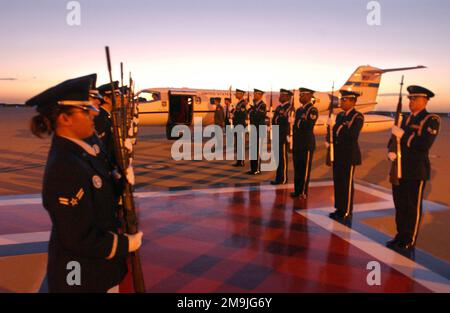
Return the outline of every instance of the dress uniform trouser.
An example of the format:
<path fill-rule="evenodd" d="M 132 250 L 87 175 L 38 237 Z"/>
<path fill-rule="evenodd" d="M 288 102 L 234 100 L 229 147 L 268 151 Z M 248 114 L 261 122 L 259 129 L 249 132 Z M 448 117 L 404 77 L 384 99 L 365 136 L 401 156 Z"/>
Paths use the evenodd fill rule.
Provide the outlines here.
<path fill-rule="evenodd" d="M 333 164 L 333 175 L 334 187 L 335 207 L 339 216 L 344 217 L 352 214 L 353 208 L 354 185 L 353 178 L 354 178 L 355 166 L 348 164 Z"/>
<path fill-rule="evenodd" d="M 409 180 L 401 179 L 398 186 L 394 185 L 392 186 L 393 194 L 393 198 L 396 210 L 397 239 L 402 243 L 415 245 L 422 214 L 422 205 L 423 193 L 426 182 L 422 180 Z"/>
<path fill-rule="evenodd" d="M 279 146 L 278 159 L 278 166 L 277 168 L 275 181 L 282 183 L 286 183 L 287 182 L 288 160 L 288 143 L 286 140 L 282 141 L 280 140 Z"/>
<path fill-rule="evenodd" d="M 296 193 L 307 196 L 308 194 L 308 189 L 310 178 L 311 169 L 313 156 L 313 151 L 308 150 L 304 151 L 293 151 L 294 177 L 294 189 Z"/>
<path fill-rule="evenodd" d="M 245 163 L 245 150 L 243 150 L 243 148 L 245 145 L 246 138 L 245 133 L 235 133 L 233 134 L 234 138 L 234 149 L 236 157 L 236 163 L 239 164 L 244 165 Z M 239 139 L 238 141 L 239 136 L 241 139 L 242 137 L 242 146 L 238 146 Z M 242 156 L 242 160 L 239 160 L 239 155 L 238 151 L 240 151 L 243 153 Z M 236 127 L 240 125 L 242 125 L 242 126 L 245 131 L 245 126 L 241 124 L 234 125 L 234 127 Z"/>
<path fill-rule="evenodd" d="M 257 143 L 256 150 L 256 160 L 251 160 L 250 163 L 251 167 L 251 171 L 254 172 L 260 171 L 260 136 L 259 125 L 255 125 L 256 129 L 257 129 L 256 134 Z M 251 149 L 254 147 L 250 147 Z M 251 135 L 250 138 L 251 139 Z M 249 141 L 251 142 L 251 140 Z"/>

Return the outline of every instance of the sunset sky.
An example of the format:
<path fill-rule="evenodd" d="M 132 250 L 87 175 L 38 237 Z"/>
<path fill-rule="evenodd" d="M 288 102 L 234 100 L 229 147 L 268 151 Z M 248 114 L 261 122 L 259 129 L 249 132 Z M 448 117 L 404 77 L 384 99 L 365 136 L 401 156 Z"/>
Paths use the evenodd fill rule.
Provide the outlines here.
<path fill-rule="evenodd" d="M 68 0 L 1 0 L 0 22 L 0 102 L 21 103 L 35 94 L 66 79 L 95 72 L 99 74 L 98 84 L 106 83 L 107 75 L 104 46 L 109 44 L 115 69 L 114 78 L 119 79 L 119 62 L 124 61 L 126 73 L 131 70 L 139 88 L 171 86 L 178 87 L 227 89 L 229 87 L 269 89 L 308 87 L 321 91 L 330 90 L 333 79 L 339 87 L 345 82 L 357 66 L 368 64 L 381 68 L 426 65 L 428 69 L 405 72 L 405 84 L 425 85 L 438 95 L 430 104 L 430 111 L 450 112 L 450 2 L 438 0 L 381 0 L 381 26 L 368 26 L 366 19 L 369 12 L 366 7 L 370 0 L 318 0 L 312 1 L 290 0 L 230 0 L 226 1 L 204 0 L 171 0 L 157 1 L 131 0 L 127 1 L 81 0 L 81 26 L 69 26 L 66 22 Z M 380 94 L 397 93 L 402 73 L 396 72 L 384 75 L 381 83 Z M 377 110 L 395 109 L 396 97 L 379 96 Z"/>

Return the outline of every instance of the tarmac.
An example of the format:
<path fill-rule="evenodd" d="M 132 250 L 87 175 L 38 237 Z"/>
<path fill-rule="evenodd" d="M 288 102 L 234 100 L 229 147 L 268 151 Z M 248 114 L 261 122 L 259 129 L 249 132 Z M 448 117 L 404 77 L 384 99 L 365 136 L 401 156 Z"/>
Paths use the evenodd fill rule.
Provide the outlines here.
<path fill-rule="evenodd" d="M 161 126 L 140 126 L 135 155 L 136 192 L 159 191 L 170 191 L 209 188 L 220 188 L 230 186 L 264 185 L 274 178 L 274 172 L 265 172 L 258 176 L 249 176 L 244 173 L 249 170 L 249 161 L 244 168 L 236 168 L 232 166 L 233 161 L 218 160 L 212 161 L 176 161 L 171 158 L 171 148 L 174 141 L 170 141 L 165 138 L 165 128 Z M 0 107 L 0 128 L 3 146 L 0 150 L 0 198 L 13 200 L 19 197 L 30 197 L 40 194 L 47 153 L 50 145 L 50 138 L 40 139 L 32 136 L 29 130 L 29 121 L 35 113 L 31 108 Z M 356 169 L 355 178 L 358 183 L 374 186 L 390 193 L 388 177 L 390 163 L 386 157 L 386 147 L 390 134 L 386 131 L 377 133 L 362 133 L 359 140 L 363 156 L 363 164 Z M 432 166 L 431 181 L 427 182 L 424 198 L 438 205 L 450 207 L 450 196 L 448 184 L 450 169 L 449 146 L 446 140 L 450 134 L 450 117 L 443 117 L 440 133 L 430 152 Z M 438 258 L 450 262 L 450 251 L 448 244 L 450 237 L 450 210 L 425 211 L 417 246 Z M 313 182 L 329 181 L 333 178 L 330 168 L 325 165 L 325 154 L 324 137 L 317 136 L 317 149 L 314 155 L 311 178 Z M 393 215 L 388 216 L 371 216 L 365 219 L 363 223 L 391 237 L 395 230 Z M 293 182 L 292 159 L 289 155 L 289 183 Z"/>

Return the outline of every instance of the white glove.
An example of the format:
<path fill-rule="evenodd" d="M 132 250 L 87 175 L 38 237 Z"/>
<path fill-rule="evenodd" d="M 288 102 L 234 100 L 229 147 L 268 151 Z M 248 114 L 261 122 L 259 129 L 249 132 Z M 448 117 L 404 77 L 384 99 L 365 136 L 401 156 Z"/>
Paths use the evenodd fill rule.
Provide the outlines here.
<path fill-rule="evenodd" d="M 397 157 L 397 154 L 393 152 L 389 152 L 388 155 L 388 159 L 391 161 L 395 161 Z"/>
<path fill-rule="evenodd" d="M 399 127 L 394 125 L 392 128 L 392 134 L 398 138 L 401 139 L 404 134 L 404 130 Z"/>
<path fill-rule="evenodd" d="M 331 146 L 330 145 L 328 142 L 325 142 L 325 145 L 327 149 Z"/>
<path fill-rule="evenodd" d="M 124 235 L 128 237 L 128 252 L 133 252 L 137 250 L 141 247 L 142 243 L 142 240 L 143 232 L 139 231 L 139 232 L 133 235 L 124 233 L 126 234 Z"/>
<path fill-rule="evenodd" d="M 125 148 L 127 149 L 130 154 L 133 150 L 133 145 L 130 138 L 127 138 L 124 143 Z"/>
<path fill-rule="evenodd" d="M 127 168 L 126 173 L 126 177 L 128 182 L 133 186 L 135 183 L 135 177 L 133 168 L 131 165 Z"/>
<path fill-rule="evenodd" d="M 328 117 L 326 123 L 327 126 L 332 126 L 332 121 L 331 117 Z"/>

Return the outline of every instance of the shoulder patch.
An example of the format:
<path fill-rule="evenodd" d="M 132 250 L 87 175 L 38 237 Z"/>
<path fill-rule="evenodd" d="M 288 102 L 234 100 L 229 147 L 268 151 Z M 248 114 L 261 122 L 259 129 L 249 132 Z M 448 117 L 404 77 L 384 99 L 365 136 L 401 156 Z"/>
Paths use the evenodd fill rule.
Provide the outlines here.
<path fill-rule="evenodd" d="M 312 120 L 316 120 L 318 117 L 318 112 L 317 108 L 313 107 L 312 107 L 309 112 L 309 116 L 311 119 Z"/>
<path fill-rule="evenodd" d="M 431 135 L 436 135 L 438 134 L 438 130 L 434 129 L 433 129 L 430 127 L 428 127 L 427 130 Z"/>
<path fill-rule="evenodd" d="M 440 118 L 438 115 L 434 114 L 429 114 L 421 121 L 419 126 L 418 135 L 420 136 L 422 135 L 424 126 L 427 122 L 428 121 L 435 121 L 436 123 L 434 126 L 438 129 L 434 129 L 434 127 L 427 127 L 433 129 L 433 133 L 435 130 L 436 133 L 434 134 L 434 133 L 431 135 L 437 135 L 439 133 L 440 129 Z"/>

